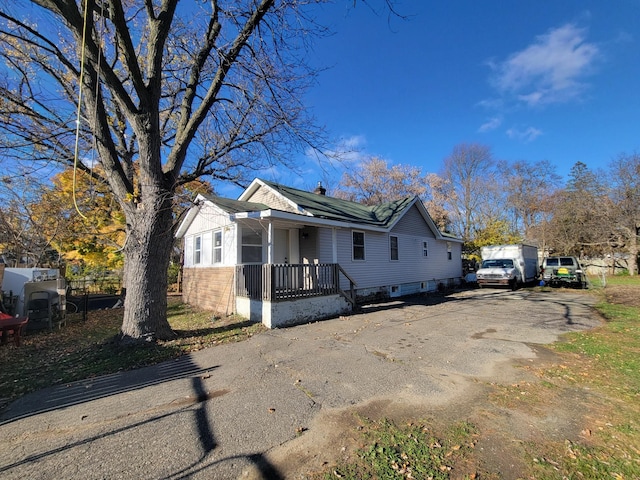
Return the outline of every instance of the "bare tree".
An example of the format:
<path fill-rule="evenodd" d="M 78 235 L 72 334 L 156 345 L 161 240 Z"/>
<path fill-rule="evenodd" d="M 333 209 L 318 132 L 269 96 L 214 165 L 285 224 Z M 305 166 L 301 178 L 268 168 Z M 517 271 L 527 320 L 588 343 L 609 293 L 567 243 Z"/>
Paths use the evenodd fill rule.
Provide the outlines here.
<path fill-rule="evenodd" d="M 638 268 L 638 243 L 640 236 L 640 154 L 622 154 L 610 164 L 610 177 L 609 186 L 612 205 L 609 222 L 612 229 L 612 234 L 619 248 L 623 249 L 628 255 L 628 269 L 630 275 L 636 275 Z"/>
<path fill-rule="evenodd" d="M 441 176 L 446 181 L 447 208 L 455 232 L 462 237 L 465 242 L 469 242 L 473 240 L 475 229 L 483 229 L 484 225 L 500 217 L 503 203 L 502 198 L 502 191 L 498 184 L 495 171 L 496 163 L 488 146 L 477 144 L 463 144 L 455 145 L 452 152 L 444 161 Z"/>
<path fill-rule="evenodd" d="M 366 205 L 376 205 L 408 196 L 424 196 L 427 191 L 426 182 L 419 168 L 407 165 L 396 164 L 389 167 L 386 160 L 376 157 L 372 157 L 365 160 L 358 166 L 347 171 L 343 175 L 339 185 L 334 191 L 334 196 L 362 203 Z"/>
<path fill-rule="evenodd" d="M 549 223 L 549 245 L 554 253 L 581 256 L 587 255 L 594 256 L 603 254 L 609 250 L 611 239 L 611 226 L 607 218 L 611 205 L 611 200 L 606 191 L 604 184 L 604 175 L 593 172 L 582 162 L 577 162 L 571 169 L 566 187 L 554 196 L 552 211 L 553 215 Z"/>
<path fill-rule="evenodd" d="M 556 166 L 545 160 L 540 162 L 533 163 L 518 161 L 510 164 L 502 162 L 499 169 L 503 176 L 503 187 L 507 195 L 506 199 L 508 208 L 512 215 L 513 231 L 519 231 L 523 238 L 532 239 L 532 227 L 539 223 L 544 217 L 544 200 L 554 193 L 560 183 L 560 177 L 556 172 Z"/>
<path fill-rule="evenodd" d="M 338 187 L 333 190 L 334 196 L 369 205 L 377 205 L 410 196 L 419 196 L 438 227 L 445 230 L 448 220 L 441 202 L 443 198 L 444 182 L 440 177 L 433 173 L 424 175 L 419 167 L 399 164 L 395 164 L 389 167 L 387 161 L 376 157 L 372 157 L 363 161 L 358 167 L 350 169 L 344 173 Z"/>
<path fill-rule="evenodd" d="M 311 2 L 300 0 L 212 0 L 207 2 L 92 0 L 18 0 L 0 5 L 0 56 L 5 64 L 0 80 L 0 153 L 10 162 L 55 162 L 83 171 L 108 185 L 126 217 L 125 282 L 127 293 L 121 335 L 123 339 L 166 339 L 174 336 L 166 317 L 167 270 L 175 226 L 172 208 L 177 187 L 204 175 L 242 184 L 246 171 L 284 160 L 305 142 L 318 136 L 299 100 L 312 76 L 304 61 L 304 41 L 310 37 L 303 8 Z"/>

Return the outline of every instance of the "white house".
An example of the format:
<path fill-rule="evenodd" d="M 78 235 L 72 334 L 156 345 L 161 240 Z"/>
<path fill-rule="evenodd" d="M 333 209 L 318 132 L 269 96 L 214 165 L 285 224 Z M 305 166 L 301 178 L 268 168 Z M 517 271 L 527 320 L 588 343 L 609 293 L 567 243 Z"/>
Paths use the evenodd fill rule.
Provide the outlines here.
<path fill-rule="evenodd" d="M 371 207 L 327 196 L 321 185 L 312 193 L 256 178 L 238 200 L 200 195 L 177 230 L 177 238 L 184 238 L 183 298 L 185 302 L 226 314 L 234 312 L 271 327 L 302 323 L 345 313 L 364 301 L 428 292 L 460 283 L 462 275 L 461 240 L 439 231 L 417 196 Z"/>

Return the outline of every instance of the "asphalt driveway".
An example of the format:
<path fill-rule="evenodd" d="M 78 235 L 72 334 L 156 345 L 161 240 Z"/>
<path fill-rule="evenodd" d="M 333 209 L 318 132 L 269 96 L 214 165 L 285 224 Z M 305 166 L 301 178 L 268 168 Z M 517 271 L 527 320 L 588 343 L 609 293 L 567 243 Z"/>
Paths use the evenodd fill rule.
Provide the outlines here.
<path fill-rule="evenodd" d="M 536 346 L 550 343 L 566 332 L 593 328 L 601 322 L 591 307 L 595 299 L 586 292 L 542 292 L 483 289 L 458 292 L 442 298 L 423 297 L 367 307 L 361 314 L 260 334 L 245 342 L 214 347 L 161 365 L 52 388 L 23 397 L 8 408 L 0 418 L 0 478 L 41 478 L 90 479 L 115 478 L 170 479 L 286 478 L 286 474 L 277 460 L 284 447 L 309 440 L 331 459 L 339 445 L 322 445 L 327 439 L 318 419 L 372 402 L 384 401 L 386 405 L 436 405 L 454 401 L 474 380 L 498 380 L 512 375 L 507 362 L 536 357 Z M 323 453 L 306 452 L 314 459 Z M 289 462 L 303 461 L 298 455 Z"/>

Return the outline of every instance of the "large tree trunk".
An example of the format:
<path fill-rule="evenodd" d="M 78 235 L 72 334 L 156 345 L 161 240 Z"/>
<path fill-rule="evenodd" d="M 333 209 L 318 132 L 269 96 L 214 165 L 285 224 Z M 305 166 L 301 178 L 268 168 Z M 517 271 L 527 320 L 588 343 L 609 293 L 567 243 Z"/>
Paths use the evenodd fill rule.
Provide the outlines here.
<path fill-rule="evenodd" d="M 134 339 L 144 339 L 149 341 L 157 339 L 165 340 L 176 337 L 167 320 L 167 274 L 173 240 L 171 201 L 172 195 L 168 192 L 157 192 L 156 202 L 148 201 L 127 212 L 127 238 L 125 247 L 126 295 L 124 305 L 124 316 L 121 334 L 123 340 Z"/>
<path fill-rule="evenodd" d="M 629 246 L 628 250 L 629 254 L 629 259 L 628 266 L 629 274 L 632 276 L 636 275 L 638 268 L 638 251 L 637 236 L 633 234 L 629 240 Z"/>

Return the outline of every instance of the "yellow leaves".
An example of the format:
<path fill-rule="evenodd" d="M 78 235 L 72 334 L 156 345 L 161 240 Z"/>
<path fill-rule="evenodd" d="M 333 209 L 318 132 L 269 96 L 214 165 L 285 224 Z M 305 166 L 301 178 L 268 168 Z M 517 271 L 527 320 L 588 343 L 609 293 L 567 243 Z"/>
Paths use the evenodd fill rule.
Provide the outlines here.
<path fill-rule="evenodd" d="M 127 193 L 125 197 L 125 201 L 129 203 L 137 203 L 139 200 L 139 198 L 137 194 Z"/>
<path fill-rule="evenodd" d="M 74 173 L 72 169 L 68 169 L 56 175 L 52 180 L 53 187 L 42 191 L 39 200 L 32 205 L 33 214 L 41 226 L 43 233 L 54 247 L 68 260 L 82 261 L 91 266 L 103 266 L 109 268 L 116 268 L 122 265 L 122 255 L 118 252 L 125 240 L 125 217 L 106 184 L 100 182 L 86 173 L 78 170 Z M 76 204 L 81 211 L 84 218 L 80 216 L 76 210 Z"/>

